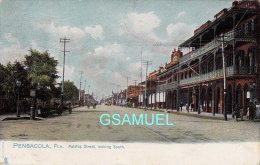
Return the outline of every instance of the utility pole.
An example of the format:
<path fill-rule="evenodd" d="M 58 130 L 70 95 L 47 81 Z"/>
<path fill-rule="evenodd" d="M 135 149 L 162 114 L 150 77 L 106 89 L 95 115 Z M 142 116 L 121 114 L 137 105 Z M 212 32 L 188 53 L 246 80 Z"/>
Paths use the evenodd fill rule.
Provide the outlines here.
<path fill-rule="evenodd" d="M 145 105 L 144 103 L 145 107 L 146 110 L 147 107 L 147 102 L 146 104 L 147 99 L 146 101 L 147 97 L 147 78 L 148 66 L 152 64 L 152 62 L 150 61 L 146 61 L 145 60 L 144 65 L 146 65 L 146 75 L 145 88 Z"/>
<path fill-rule="evenodd" d="M 90 85 L 88 85 L 88 90 L 87 101 L 87 105 L 89 102 L 89 95 Z"/>
<path fill-rule="evenodd" d="M 223 70 L 223 74 L 224 86 L 224 90 L 223 101 L 224 99 L 223 104 L 223 108 L 225 121 L 227 121 L 227 116 L 226 101 L 226 93 L 227 95 L 226 86 L 226 64 L 225 60 L 224 47 L 224 34 L 222 34 L 221 37 L 222 53 Z"/>
<path fill-rule="evenodd" d="M 67 39 L 65 36 L 64 38 L 60 38 L 60 43 L 63 43 L 64 47 L 63 51 L 62 52 L 64 53 L 63 62 L 63 69 L 62 80 L 62 84 L 61 99 L 61 110 L 63 110 L 64 93 L 64 80 L 65 66 L 65 58 L 66 52 L 70 52 L 71 51 L 66 51 L 66 43 L 70 42 L 70 39 Z"/>
<path fill-rule="evenodd" d="M 141 84 L 142 82 L 142 68 L 143 62 L 142 55 L 142 51 L 143 47 L 141 47 L 141 67 L 140 72 Z"/>
<path fill-rule="evenodd" d="M 126 103 L 127 105 L 128 95 L 128 81 L 129 77 L 127 77 L 127 81 L 126 92 Z"/>
<path fill-rule="evenodd" d="M 178 63 L 178 67 L 177 70 L 178 68 L 177 75 L 177 84 L 178 84 L 176 92 L 176 108 L 179 113 L 180 105 L 180 99 L 179 101 L 180 97 L 179 95 L 180 95 L 179 91 L 180 87 L 180 76 L 179 78 L 180 70 L 180 66 Z"/>
<path fill-rule="evenodd" d="M 84 107 L 85 105 L 85 95 L 86 83 L 86 79 L 84 82 L 84 101 L 83 99 L 84 103 Z"/>
<path fill-rule="evenodd" d="M 143 63 L 142 56 L 142 51 L 143 47 L 141 47 L 141 62 L 140 75 L 140 84 L 142 83 L 142 67 Z M 138 94 L 139 92 L 140 96 L 139 94 L 140 97 L 140 107 L 141 105 L 141 84 L 139 90 Z M 138 99 L 139 101 L 139 96 Z"/>
<path fill-rule="evenodd" d="M 79 106 L 80 108 L 80 104 L 81 92 L 81 81 L 83 72 L 81 70 L 80 75 L 80 82 L 79 95 Z"/>
<path fill-rule="evenodd" d="M 116 87 L 117 85 L 117 101 L 116 105 L 118 105 L 119 93 L 119 87 L 121 86 L 117 84 Z"/>
<path fill-rule="evenodd" d="M 137 80 L 133 80 L 135 83 L 135 88 L 136 86 Z"/>

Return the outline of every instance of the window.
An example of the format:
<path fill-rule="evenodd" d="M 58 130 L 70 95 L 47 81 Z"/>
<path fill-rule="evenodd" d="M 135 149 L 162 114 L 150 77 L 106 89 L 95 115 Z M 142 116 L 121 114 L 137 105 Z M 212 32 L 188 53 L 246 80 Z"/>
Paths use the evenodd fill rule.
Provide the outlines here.
<path fill-rule="evenodd" d="M 244 66 L 244 51 L 242 50 L 240 50 L 237 55 L 236 58 L 236 64 L 239 68 L 240 67 Z"/>
<path fill-rule="evenodd" d="M 221 69 L 222 69 L 222 57 L 220 56 L 216 58 L 216 70 Z"/>
<path fill-rule="evenodd" d="M 212 72 L 214 68 L 214 59 L 210 59 L 209 63 L 208 64 L 208 72 Z"/>
<path fill-rule="evenodd" d="M 245 34 L 249 33 L 248 32 L 248 23 L 245 23 Z"/>
<path fill-rule="evenodd" d="M 250 73 L 255 73 L 256 64 L 255 53 L 256 55 L 256 50 L 253 46 L 253 48 L 250 48 L 249 51 L 249 59 Z"/>
<path fill-rule="evenodd" d="M 252 31 L 256 30 L 255 29 L 254 21 L 253 19 L 251 23 Z"/>
<path fill-rule="evenodd" d="M 229 54 L 226 58 L 226 63 L 227 67 L 229 67 L 233 65 L 233 54 Z"/>
<path fill-rule="evenodd" d="M 248 32 L 252 32 L 252 21 L 249 21 L 248 24 Z"/>

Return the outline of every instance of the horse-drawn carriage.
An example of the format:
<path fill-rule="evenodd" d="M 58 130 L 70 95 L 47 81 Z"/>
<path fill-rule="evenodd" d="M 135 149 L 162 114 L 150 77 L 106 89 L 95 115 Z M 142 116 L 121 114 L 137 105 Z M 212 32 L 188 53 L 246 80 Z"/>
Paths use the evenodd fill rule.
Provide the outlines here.
<path fill-rule="evenodd" d="M 94 110 L 95 109 L 98 103 L 97 101 L 93 99 L 89 99 L 87 102 L 87 106 L 89 109 L 92 105 Z"/>
<path fill-rule="evenodd" d="M 56 114 L 61 115 L 63 112 L 68 110 L 68 111 L 71 115 L 72 109 L 71 102 L 69 101 L 64 101 L 62 106 L 61 101 L 53 100 L 52 101 L 43 103 L 37 103 L 36 110 L 36 116 L 44 117 L 45 118 L 51 115 Z"/>

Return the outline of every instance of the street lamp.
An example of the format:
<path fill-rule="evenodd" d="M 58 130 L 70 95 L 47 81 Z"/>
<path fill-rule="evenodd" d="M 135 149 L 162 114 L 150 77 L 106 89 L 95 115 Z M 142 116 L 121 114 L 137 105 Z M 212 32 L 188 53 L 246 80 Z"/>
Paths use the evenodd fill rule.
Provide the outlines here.
<path fill-rule="evenodd" d="M 36 95 L 36 89 L 30 89 L 30 97 L 32 97 L 31 105 L 30 110 L 30 120 L 33 120 L 35 117 L 35 112 L 34 107 Z"/>
<path fill-rule="evenodd" d="M 17 106 L 17 117 L 20 117 L 19 104 L 20 103 L 19 96 L 19 89 L 21 85 L 21 81 L 20 80 L 16 80 L 16 84 L 18 88 L 18 93 Z"/>

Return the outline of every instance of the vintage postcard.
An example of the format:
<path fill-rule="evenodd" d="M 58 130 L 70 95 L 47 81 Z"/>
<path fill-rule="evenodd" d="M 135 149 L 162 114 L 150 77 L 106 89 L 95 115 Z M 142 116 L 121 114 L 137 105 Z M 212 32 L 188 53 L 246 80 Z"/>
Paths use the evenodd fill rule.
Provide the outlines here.
<path fill-rule="evenodd" d="M 252 165 L 260 165 L 260 1 L 254 0 L 94 0 L 0 0 L 0 165 L 101 165 L 105 164 L 118 165 L 180 165 L 217 165 L 221 164 Z"/>

